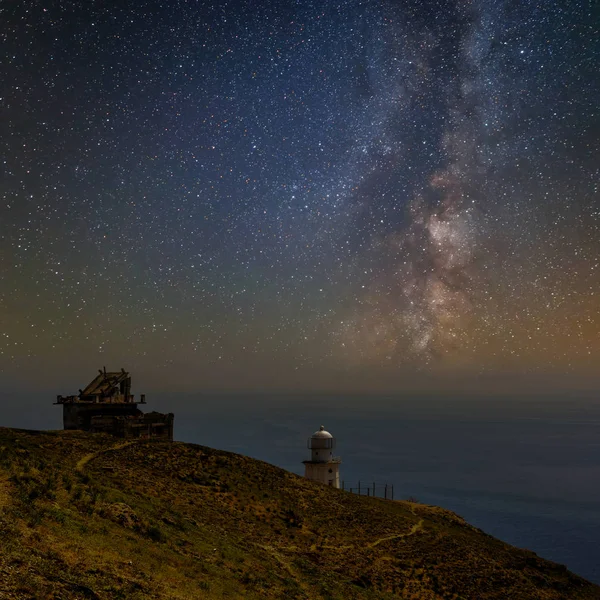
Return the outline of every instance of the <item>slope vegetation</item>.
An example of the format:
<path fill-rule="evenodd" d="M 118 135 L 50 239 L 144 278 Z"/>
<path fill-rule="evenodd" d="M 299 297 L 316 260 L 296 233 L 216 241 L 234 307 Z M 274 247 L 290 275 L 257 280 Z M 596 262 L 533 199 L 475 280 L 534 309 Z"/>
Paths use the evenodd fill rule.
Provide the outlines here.
<path fill-rule="evenodd" d="M 566 568 L 492 538 L 447 510 L 418 504 L 361 497 L 313 483 L 271 465 L 239 455 L 190 444 L 155 441 L 120 442 L 111 437 L 74 432 L 33 432 L 0 428 L 0 598 L 90 599 L 307 598 L 500 599 L 600 599 L 600 588 L 570 573 Z"/>

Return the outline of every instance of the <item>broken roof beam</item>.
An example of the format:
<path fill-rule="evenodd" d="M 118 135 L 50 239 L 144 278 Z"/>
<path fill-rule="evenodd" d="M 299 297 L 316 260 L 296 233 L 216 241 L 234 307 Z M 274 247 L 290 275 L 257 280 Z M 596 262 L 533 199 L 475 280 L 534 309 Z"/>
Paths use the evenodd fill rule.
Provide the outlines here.
<path fill-rule="evenodd" d="M 82 396 L 95 395 L 105 395 L 108 389 L 118 386 L 123 381 L 129 378 L 129 374 L 123 369 L 119 372 L 111 372 L 101 371 L 94 379 L 81 393 Z"/>

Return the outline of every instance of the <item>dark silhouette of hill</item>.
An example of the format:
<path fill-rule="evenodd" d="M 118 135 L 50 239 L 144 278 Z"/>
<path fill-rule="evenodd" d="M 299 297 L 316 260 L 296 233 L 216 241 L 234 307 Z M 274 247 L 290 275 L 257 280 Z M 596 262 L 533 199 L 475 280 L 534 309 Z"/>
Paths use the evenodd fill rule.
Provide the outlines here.
<path fill-rule="evenodd" d="M 205 598 L 382 598 L 478 600 L 600 599 L 600 588 L 569 572 L 565 567 L 510 546 L 473 527 L 449 511 L 416 503 L 361 497 L 316 484 L 271 465 L 247 457 L 190 444 L 157 441 L 120 441 L 106 435 L 77 432 L 37 432 L 0 428 L 0 598 L 88 599 Z"/>

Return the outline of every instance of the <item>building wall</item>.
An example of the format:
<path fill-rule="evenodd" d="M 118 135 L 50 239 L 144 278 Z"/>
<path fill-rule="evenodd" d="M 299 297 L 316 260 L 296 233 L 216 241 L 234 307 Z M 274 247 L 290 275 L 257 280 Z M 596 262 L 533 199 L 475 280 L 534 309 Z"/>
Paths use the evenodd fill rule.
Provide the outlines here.
<path fill-rule="evenodd" d="M 317 462 L 329 461 L 333 459 L 333 451 L 331 446 L 328 448 L 315 448 L 311 449 L 311 460 Z"/>
<path fill-rule="evenodd" d="M 305 477 L 313 481 L 316 481 L 325 485 L 329 485 L 336 488 L 340 488 L 339 467 L 339 463 L 330 463 L 332 462 L 323 463 L 305 462 Z"/>
<path fill-rule="evenodd" d="M 144 415 L 133 418 L 128 418 L 108 416 L 97 416 L 92 418 L 90 431 L 94 433 L 108 433 L 117 437 L 126 438 L 158 439 L 173 440 L 173 414 L 166 414 L 152 413 L 152 416 Z"/>
<path fill-rule="evenodd" d="M 137 403 L 65 403 L 63 407 L 63 424 L 65 429 L 107 433 L 124 438 L 157 438 L 173 440 L 173 427 L 174 417 L 173 413 L 164 414 L 155 412 L 145 414 L 137 408 Z"/>
<path fill-rule="evenodd" d="M 137 404 L 133 403 L 127 404 L 93 403 L 65 403 L 63 406 L 63 425 L 64 429 L 72 429 L 89 430 L 91 426 L 91 419 L 95 416 L 134 416 L 142 414 L 137 408 Z"/>

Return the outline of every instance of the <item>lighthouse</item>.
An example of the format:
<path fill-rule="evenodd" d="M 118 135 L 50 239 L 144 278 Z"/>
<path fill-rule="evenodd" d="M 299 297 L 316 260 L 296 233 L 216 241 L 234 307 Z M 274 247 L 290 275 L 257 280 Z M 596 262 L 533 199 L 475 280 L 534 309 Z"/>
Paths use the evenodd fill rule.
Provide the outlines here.
<path fill-rule="evenodd" d="M 333 450 L 335 447 L 335 438 L 322 426 L 308 440 L 308 447 L 311 451 L 311 459 L 302 462 L 305 466 L 305 477 L 310 480 L 319 482 L 325 485 L 331 486 L 336 488 L 340 488 L 339 468 L 342 459 L 333 456 Z"/>

